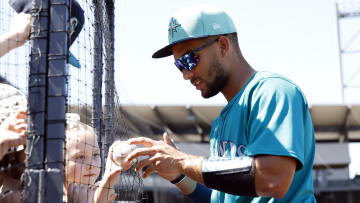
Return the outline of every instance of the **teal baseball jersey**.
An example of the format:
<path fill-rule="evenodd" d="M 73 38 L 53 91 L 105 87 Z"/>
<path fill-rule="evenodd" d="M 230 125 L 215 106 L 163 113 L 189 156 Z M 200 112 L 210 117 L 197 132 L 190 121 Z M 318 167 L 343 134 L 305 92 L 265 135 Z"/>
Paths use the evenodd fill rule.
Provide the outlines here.
<path fill-rule="evenodd" d="M 281 199 L 258 197 L 237 196 L 213 190 L 211 197 L 211 203 L 256 202 L 289 202 L 293 203 L 316 202 L 314 194 L 312 168 L 314 159 L 315 145 L 314 130 L 306 99 L 298 86 L 286 78 L 277 74 L 266 72 L 256 72 L 246 84 L 225 107 L 217 118 L 213 121 L 210 137 L 210 156 L 231 157 L 266 155 L 289 156 L 297 160 L 297 168 L 291 185 L 286 195 Z"/>

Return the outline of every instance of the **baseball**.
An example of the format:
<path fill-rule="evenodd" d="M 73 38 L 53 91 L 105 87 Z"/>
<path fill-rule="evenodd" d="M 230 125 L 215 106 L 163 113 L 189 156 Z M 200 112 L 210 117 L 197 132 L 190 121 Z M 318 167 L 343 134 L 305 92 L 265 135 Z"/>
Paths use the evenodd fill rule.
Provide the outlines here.
<path fill-rule="evenodd" d="M 135 148 L 135 146 L 134 145 L 130 145 L 127 141 L 116 141 L 113 145 L 113 159 L 116 164 L 120 166 L 125 170 L 126 170 L 131 167 L 131 163 L 127 165 L 125 165 L 125 159 L 128 154 L 132 152 Z"/>

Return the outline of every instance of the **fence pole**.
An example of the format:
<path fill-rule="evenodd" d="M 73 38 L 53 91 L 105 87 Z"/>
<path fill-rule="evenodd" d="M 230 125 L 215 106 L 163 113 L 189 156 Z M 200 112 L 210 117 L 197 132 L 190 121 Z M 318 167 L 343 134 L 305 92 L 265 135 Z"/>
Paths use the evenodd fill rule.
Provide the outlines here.
<path fill-rule="evenodd" d="M 30 72 L 28 89 L 28 110 L 29 114 L 28 119 L 28 133 L 26 153 L 27 154 L 26 167 L 23 177 L 24 190 L 23 191 L 24 202 L 29 203 L 62 202 L 63 172 L 63 159 L 62 154 L 63 148 L 65 121 L 66 89 L 66 74 L 67 38 L 67 28 L 69 8 L 69 4 L 68 0 L 33 0 L 32 4 L 33 6 L 31 13 L 32 17 L 31 40 Z"/>
<path fill-rule="evenodd" d="M 114 82 L 114 25 L 114 0 L 105 0 L 106 18 L 105 16 L 106 21 L 106 25 L 104 30 L 105 32 L 104 37 L 104 41 L 106 53 L 105 52 L 106 57 L 105 64 L 105 115 L 104 119 L 105 125 L 105 146 L 104 153 L 107 157 L 109 147 L 113 141 L 114 135 L 115 130 L 113 129 L 114 125 L 115 104 L 114 103 L 114 87 L 115 89 Z"/>
<path fill-rule="evenodd" d="M 94 17 L 95 21 L 94 30 L 94 62 L 93 86 L 93 111 L 92 109 L 93 126 L 98 139 L 98 142 L 102 159 L 101 169 L 100 178 L 104 171 L 104 160 L 102 136 L 102 95 L 103 61 L 103 31 L 102 33 L 103 27 L 103 5 L 102 0 L 93 0 L 94 10 Z"/>
<path fill-rule="evenodd" d="M 49 41 L 48 45 L 49 49 L 48 60 L 47 98 L 46 140 L 45 151 L 46 151 L 45 162 L 46 177 L 45 186 L 46 191 L 45 196 L 45 202 L 50 202 L 59 203 L 63 202 L 64 165 L 63 160 L 63 147 L 65 136 L 65 125 L 66 121 L 65 117 L 67 98 L 67 68 L 68 44 L 69 9 L 69 5 L 70 0 L 50 0 L 50 6 Z"/>

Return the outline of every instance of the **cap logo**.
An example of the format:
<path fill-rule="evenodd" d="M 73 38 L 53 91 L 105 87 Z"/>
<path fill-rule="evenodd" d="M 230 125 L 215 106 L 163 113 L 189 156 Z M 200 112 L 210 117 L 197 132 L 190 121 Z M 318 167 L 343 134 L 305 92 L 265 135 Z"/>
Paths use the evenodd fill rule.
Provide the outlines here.
<path fill-rule="evenodd" d="M 215 23 L 213 25 L 213 29 L 216 30 L 221 28 L 221 26 L 219 24 Z"/>
<path fill-rule="evenodd" d="M 78 24 L 78 19 L 76 17 L 72 17 L 70 20 L 70 25 L 69 30 L 70 28 L 69 32 L 71 36 L 75 31 L 76 28 Z"/>
<path fill-rule="evenodd" d="M 182 25 L 178 23 L 176 19 L 172 18 L 171 19 L 169 25 L 168 32 L 171 37 L 173 37 L 174 32 L 177 32 L 177 27 L 179 27 Z"/>

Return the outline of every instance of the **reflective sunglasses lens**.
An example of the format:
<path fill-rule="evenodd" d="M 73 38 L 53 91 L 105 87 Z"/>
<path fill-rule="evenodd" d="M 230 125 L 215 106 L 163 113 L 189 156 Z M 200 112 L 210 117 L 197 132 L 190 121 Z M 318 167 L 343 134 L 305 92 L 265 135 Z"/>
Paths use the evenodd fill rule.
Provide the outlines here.
<path fill-rule="evenodd" d="M 193 69 L 198 63 L 199 62 L 199 58 L 194 54 L 196 53 L 190 52 L 189 53 L 185 55 L 185 57 L 187 64 L 187 68 L 189 71 Z"/>
<path fill-rule="evenodd" d="M 185 69 L 183 64 L 182 63 L 179 59 L 176 59 L 174 63 L 177 68 L 181 71 L 183 70 L 181 69 Z"/>
<path fill-rule="evenodd" d="M 196 53 L 190 52 L 185 54 L 177 60 L 181 61 L 182 66 L 185 70 L 190 71 L 196 66 L 199 60 L 199 58 L 194 54 Z"/>

